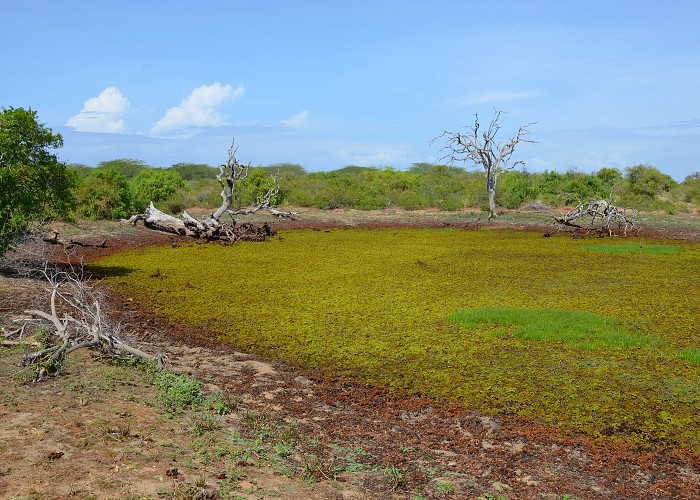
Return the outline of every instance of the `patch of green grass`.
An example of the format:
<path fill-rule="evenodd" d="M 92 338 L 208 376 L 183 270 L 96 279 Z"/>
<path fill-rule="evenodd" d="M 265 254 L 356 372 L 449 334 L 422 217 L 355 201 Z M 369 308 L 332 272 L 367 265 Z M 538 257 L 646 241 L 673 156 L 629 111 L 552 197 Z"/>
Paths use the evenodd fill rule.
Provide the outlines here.
<path fill-rule="evenodd" d="M 623 243 L 599 244 L 587 245 L 580 248 L 583 250 L 588 250 L 598 252 L 613 254 L 647 254 L 670 255 L 676 254 L 680 252 L 680 247 L 673 245 L 652 244 L 629 242 Z"/>
<path fill-rule="evenodd" d="M 167 246 L 112 255 L 93 267 L 122 266 L 130 271 L 107 279 L 130 297 L 153 305 L 155 311 L 176 321 L 208 326 L 216 336 L 239 349 L 285 360 L 295 366 L 323 371 L 412 394 L 416 393 L 461 404 L 479 412 L 529 417 L 591 436 L 629 440 L 640 445 L 679 446 L 700 451 L 700 418 L 690 382 L 700 379 L 700 365 L 679 361 L 679 346 L 698 345 L 697 320 L 700 315 L 700 246 L 690 243 L 673 243 L 682 250 L 671 258 L 663 253 L 634 256 L 578 251 L 592 241 L 514 231 L 447 231 L 436 229 L 339 229 L 328 232 L 288 231 L 266 243 L 238 243 L 232 246 L 196 245 Z M 513 315 L 508 325 L 485 320 L 468 329 L 446 318 L 453 312 L 493 309 Z M 218 278 L 227 269 L 235 269 L 236 282 L 223 288 Z M 250 427 L 272 429 L 268 423 L 254 420 Z M 239 313 L 233 322 L 230 315 L 234 302 Z M 168 280 L 151 277 L 158 268 Z"/>
<path fill-rule="evenodd" d="M 682 350 L 680 355 L 682 359 L 694 364 L 700 365 L 700 349 L 696 349 L 688 349 Z"/>
<path fill-rule="evenodd" d="M 631 332 L 621 326 L 617 320 L 586 312 L 544 309 L 534 310 L 530 309 L 497 307 L 498 308 L 474 308 L 453 313 L 448 318 L 452 321 L 471 330 L 483 325 L 493 325 L 513 328 L 500 328 L 490 333 L 502 334 L 507 331 L 515 337 L 529 340 L 551 342 L 559 342 L 576 349 L 595 349 L 603 347 L 621 349 L 644 346 L 650 342 L 649 338 L 637 332 Z"/>

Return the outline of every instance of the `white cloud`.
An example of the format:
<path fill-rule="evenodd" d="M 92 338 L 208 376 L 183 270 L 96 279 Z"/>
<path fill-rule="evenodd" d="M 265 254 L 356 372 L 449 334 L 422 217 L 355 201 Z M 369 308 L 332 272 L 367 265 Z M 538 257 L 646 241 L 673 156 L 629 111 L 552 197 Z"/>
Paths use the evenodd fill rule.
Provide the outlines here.
<path fill-rule="evenodd" d="M 96 97 L 86 100 L 81 111 L 66 122 L 66 125 L 72 127 L 77 131 L 94 132 L 104 132 L 117 133 L 126 132 L 125 121 L 121 118 L 127 111 L 130 104 L 127 98 L 121 92 L 118 88 L 113 86 L 106 88 Z"/>
<path fill-rule="evenodd" d="M 487 91 L 472 96 L 462 101 L 462 104 L 472 105 L 481 104 L 494 103 L 508 101 L 528 99 L 534 98 L 540 95 L 538 91 Z"/>
<path fill-rule="evenodd" d="M 304 110 L 299 113 L 287 119 L 281 120 L 280 121 L 283 125 L 291 127 L 299 126 L 304 124 L 307 120 L 309 115 L 309 110 Z"/>
<path fill-rule="evenodd" d="M 209 86 L 205 85 L 196 88 L 183 100 L 179 106 L 168 109 L 164 116 L 151 128 L 151 133 L 156 134 L 191 126 L 200 127 L 225 125 L 225 118 L 217 111 L 220 106 L 243 95 L 245 90 L 242 84 L 235 89 L 230 85 L 222 85 L 217 82 Z"/>

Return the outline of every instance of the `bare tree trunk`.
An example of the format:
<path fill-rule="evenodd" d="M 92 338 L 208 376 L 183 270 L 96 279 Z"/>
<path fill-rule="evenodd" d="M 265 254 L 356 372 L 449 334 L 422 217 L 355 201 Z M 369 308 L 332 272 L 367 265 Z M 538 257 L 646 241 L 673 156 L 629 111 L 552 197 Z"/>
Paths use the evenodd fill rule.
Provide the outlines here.
<path fill-rule="evenodd" d="M 496 179 L 490 178 L 487 181 L 487 190 L 489 206 L 489 214 L 488 218 L 491 219 L 497 217 L 497 212 L 495 200 L 496 195 L 495 180 Z"/>

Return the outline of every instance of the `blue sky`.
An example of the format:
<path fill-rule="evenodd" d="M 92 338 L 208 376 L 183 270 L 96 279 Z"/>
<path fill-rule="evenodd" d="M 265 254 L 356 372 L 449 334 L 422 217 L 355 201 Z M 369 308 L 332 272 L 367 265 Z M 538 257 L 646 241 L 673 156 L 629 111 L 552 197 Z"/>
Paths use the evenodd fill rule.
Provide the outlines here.
<path fill-rule="evenodd" d="M 440 146 L 429 142 L 444 130 L 455 131 L 472 124 L 476 112 L 487 122 L 495 109 L 503 110 L 502 140 L 530 121 L 535 145 L 523 144 L 515 155 L 531 170 L 578 168 L 583 171 L 650 163 L 679 180 L 700 169 L 698 150 L 700 128 L 700 1 L 690 0 L 527 1 L 304 1 L 197 1 L 122 0 L 118 2 L 1 0 L 4 45 L 0 70 L 0 106 L 32 107 L 42 122 L 65 137 L 59 156 L 65 161 L 92 165 L 115 158 L 136 158 L 158 167 L 180 162 L 223 163 L 232 138 L 236 139 L 239 160 L 255 165 L 282 162 L 300 163 L 312 171 L 334 169 L 350 164 L 406 168 L 415 162 L 436 161 Z"/>

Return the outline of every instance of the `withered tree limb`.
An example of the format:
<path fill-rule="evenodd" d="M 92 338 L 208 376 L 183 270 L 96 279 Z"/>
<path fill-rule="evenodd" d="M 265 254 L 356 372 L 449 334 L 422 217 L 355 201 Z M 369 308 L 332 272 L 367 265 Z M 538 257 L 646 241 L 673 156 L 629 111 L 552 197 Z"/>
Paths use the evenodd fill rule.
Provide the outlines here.
<path fill-rule="evenodd" d="M 514 169 L 520 165 L 524 165 L 524 161 L 520 160 L 509 164 L 516 147 L 520 143 L 533 143 L 537 142 L 526 137 L 531 133 L 529 127 L 535 124 L 534 122 L 520 127 L 514 136 L 503 142 L 496 142 L 496 137 L 500 129 L 498 122 L 503 112 L 495 109 L 494 115 L 487 129 L 480 133 L 479 115 L 475 114 L 474 125 L 468 128 L 466 133 L 445 131 L 431 142 L 441 139 L 445 139 L 445 145 L 440 151 L 443 155 L 438 159 L 449 164 L 459 163 L 479 165 L 484 169 L 489 203 L 489 220 L 497 216 L 495 201 L 497 179 L 503 173 Z"/>
<path fill-rule="evenodd" d="M 151 202 L 143 214 L 138 214 L 125 221 L 134 224 L 141 220 L 147 228 L 180 235 L 211 240 L 221 240 L 233 242 L 237 239 L 245 239 L 250 230 L 250 226 L 242 228 L 234 217 L 254 214 L 261 210 L 268 211 L 278 218 L 293 218 L 299 213 L 290 211 L 286 212 L 275 209 L 273 205 L 280 189 L 278 174 L 271 176 L 271 180 L 268 190 L 256 200 L 254 204 L 246 208 L 241 208 L 239 199 L 236 195 L 236 184 L 246 178 L 249 172 L 250 164 L 244 165 L 240 163 L 235 156 L 237 149 L 233 142 L 229 149 L 227 163 L 219 165 L 219 173 L 216 178 L 221 187 L 221 194 L 222 202 L 218 209 L 202 220 L 198 220 L 185 211 L 180 218 L 165 213 L 157 209 Z M 226 214 L 232 218 L 228 221 L 222 222 L 221 218 Z M 268 225 L 264 230 L 269 235 L 270 230 Z M 259 239 L 259 235 L 252 239 Z M 237 206 L 232 208 L 236 201 Z"/>

